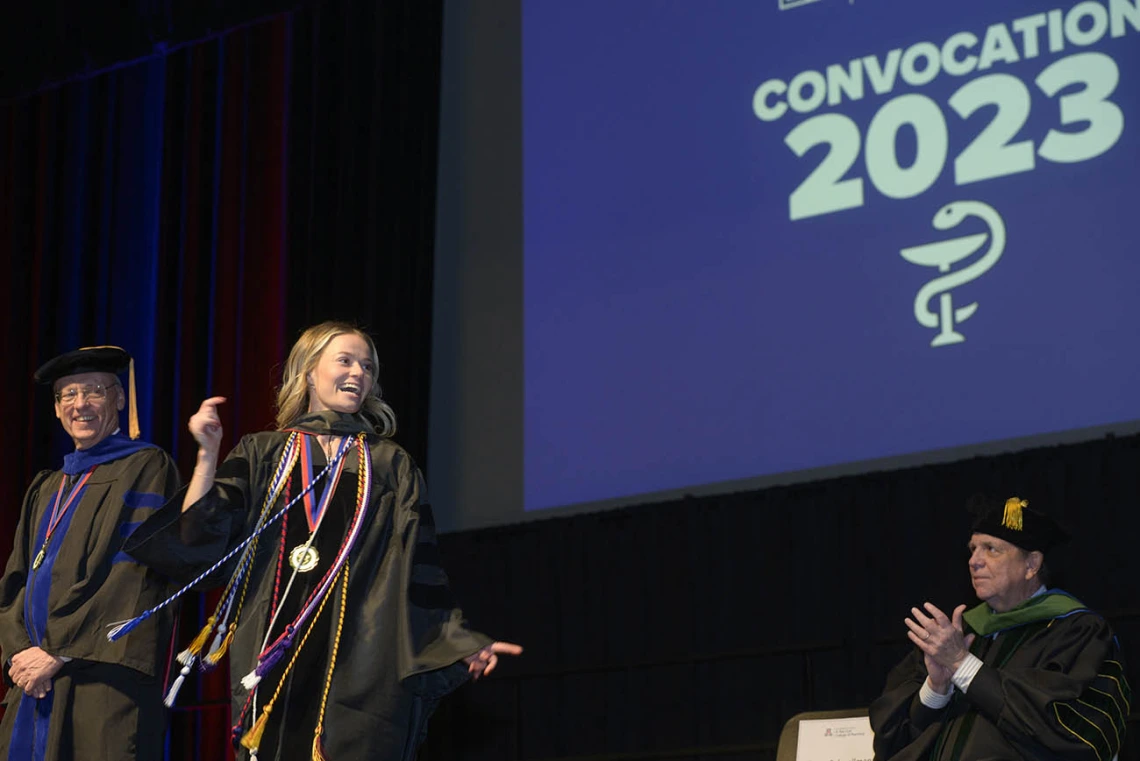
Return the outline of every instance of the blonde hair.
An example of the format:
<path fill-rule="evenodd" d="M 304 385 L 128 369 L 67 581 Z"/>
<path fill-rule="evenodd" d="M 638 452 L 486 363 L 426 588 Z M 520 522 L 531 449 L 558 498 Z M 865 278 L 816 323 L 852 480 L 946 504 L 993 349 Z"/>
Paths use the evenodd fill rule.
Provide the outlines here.
<path fill-rule="evenodd" d="M 322 354 L 330 342 L 339 335 L 353 334 L 362 338 L 367 344 L 375 374 L 379 366 L 377 350 L 370 336 L 349 323 L 336 321 L 328 321 L 311 327 L 304 331 L 293 346 L 285 363 L 281 387 L 278 392 L 276 423 L 278 430 L 283 430 L 309 409 L 309 395 L 307 377 L 315 368 Z M 382 400 L 380 384 L 374 376 L 372 388 L 361 406 L 361 412 L 370 419 L 381 436 L 390 437 L 396 432 L 396 416 L 391 407 Z"/>

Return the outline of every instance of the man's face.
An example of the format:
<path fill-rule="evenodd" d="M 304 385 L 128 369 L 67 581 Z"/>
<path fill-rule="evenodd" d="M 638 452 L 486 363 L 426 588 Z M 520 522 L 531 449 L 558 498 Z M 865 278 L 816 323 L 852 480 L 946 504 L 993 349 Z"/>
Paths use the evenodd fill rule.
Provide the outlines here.
<path fill-rule="evenodd" d="M 62 377 L 54 383 L 54 392 L 57 397 L 55 412 L 64 429 L 73 440 L 76 449 L 86 449 L 96 445 L 119 428 L 118 413 L 124 406 L 125 400 L 116 377 L 110 373 L 90 372 Z M 80 391 L 73 400 L 57 398 L 72 390 Z M 105 391 L 105 399 L 92 398 L 92 391 L 97 396 L 100 387 Z"/>
<path fill-rule="evenodd" d="M 1040 585 L 1035 576 L 1036 570 L 1040 565 L 1039 553 L 1030 553 L 1000 538 L 986 534 L 974 533 L 968 546 L 970 553 L 969 566 L 973 587 L 978 597 L 997 612 L 1007 611 L 1030 597 Z"/>

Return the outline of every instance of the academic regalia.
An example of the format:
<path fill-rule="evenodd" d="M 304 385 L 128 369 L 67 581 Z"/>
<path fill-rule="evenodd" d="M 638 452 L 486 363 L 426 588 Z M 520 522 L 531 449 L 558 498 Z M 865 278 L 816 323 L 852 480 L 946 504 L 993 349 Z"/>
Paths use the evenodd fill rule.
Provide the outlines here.
<path fill-rule="evenodd" d="M 0 728 L 0 761 L 90 759 L 161 760 L 164 730 L 161 689 L 170 642 L 171 615 L 163 611 L 117 642 L 107 641 L 105 624 L 126 619 L 164 599 L 171 591 L 168 581 L 120 551 L 127 535 L 167 501 L 180 485 L 177 470 L 169 455 L 154 446 L 116 433 L 87 449 L 66 455 L 63 470 L 40 472 L 25 495 L 12 552 L 0 585 L 0 643 L 7 686 L 6 709 Z M 54 656 L 70 659 L 54 677 L 52 690 L 41 700 L 27 696 L 7 678 L 11 656 L 35 644 Z M 67 508 L 56 523 L 38 569 L 33 567 L 44 542 L 56 503 Z"/>
<path fill-rule="evenodd" d="M 950 704 L 937 710 L 921 704 L 918 693 L 927 676 L 921 651 L 912 651 L 888 676 L 885 692 L 869 706 L 876 760 L 973 761 L 1023 759 L 1080 759 L 1111 761 L 1121 748 L 1131 697 L 1118 642 L 1106 620 L 1063 593 L 1054 591 L 1034 597 L 1014 610 L 996 615 L 984 604 L 965 613 L 966 631 L 978 634 L 970 650 L 985 663 L 964 694 L 955 687 Z"/>
<path fill-rule="evenodd" d="M 390 440 L 376 435 L 364 416 L 325 412 L 302 416 L 290 428 L 307 434 L 313 474 L 327 465 L 315 434 L 351 436 L 364 431 L 372 470 L 372 485 L 360 534 L 348 555 L 347 605 L 342 606 L 341 582 L 335 583 L 302 648 L 298 631 L 291 647 L 255 689 L 258 710 L 280 689 L 260 742 L 258 759 L 310 759 L 320 706 L 325 701 L 322 746 L 328 759 L 412 760 L 438 700 L 468 679 L 463 659 L 491 643 L 489 638 L 467 629 L 440 566 L 430 506 L 423 502 L 423 478 L 406 452 Z M 359 451 L 351 444 L 344 456 L 344 469 L 312 543 L 320 558 L 315 569 L 297 574 L 287 596 L 284 592 L 293 570 L 287 560 L 292 550 L 307 540 L 310 530 L 302 501 L 288 510 L 284 522 L 275 522 L 258 538 L 239 621 L 229 649 L 234 722 L 241 716 L 240 735 L 256 717 L 241 679 L 255 667 L 263 647 L 283 630 L 333 563 L 357 508 Z M 143 563 L 190 582 L 251 533 L 291 433 L 278 431 L 246 435 L 218 469 L 213 488 L 183 514 L 181 493 L 133 535 L 126 549 Z M 270 510 L 275 515 L 289 496 L 299 495 L 307 484 L 303 457 L 288 475 L 286 492 Z M 203 583 L 224 583 L 237 565 L 233 559 Z M 318 479 L 312 492 L 318 505 L 329 481 Z M 281 608 L 269 640 L 265 634 L 273 607 Z M 282 684 L 281 674 L 295 653 L 298 661 Z M 323 701 L 333 650 L 337 660 Z"/>

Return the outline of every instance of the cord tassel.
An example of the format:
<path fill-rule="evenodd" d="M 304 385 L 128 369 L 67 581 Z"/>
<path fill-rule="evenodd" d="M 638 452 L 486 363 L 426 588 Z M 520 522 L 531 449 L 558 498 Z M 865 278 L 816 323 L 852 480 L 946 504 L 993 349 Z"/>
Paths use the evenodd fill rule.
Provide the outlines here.
<path fill-rule="evenodd" d="M 323 728 L 324 727 L 318 726 L 315 732 L 312 745 L 312 761 L 327 761 L 322 742 Z"/>
<path fill-rule="evenodd" d="M 178 654 L 177 660 L 184 665 L 189 665 L 201 652 L 214 628 L 216 620 L 216 616 L 210 616 L 207 620 L 206 624 L 198 634 L 185 649 Z"/>
<path fill-rule="evenodd" d="M 132 356 L 129 362 L 129 375 L 128 379 L 129 387 L 129 437 L 133 440 L 139 439 L 141 432 L 138 420 L 137 397 L 136 390 L 134 358 Z"/>
<path fill-rule="evenodd" d="M 118 624 L 110 628 L 107 634 L 109 641 L 114 641 L 123 636 L 131 631 L 148 618 L 150 617 L 152 611 L 148 611 L 138 617 Z"/>
<path fill-rule="evenodd" d="M 264 656 L 260 658 L 255 669 L 244 676 L 240 681 L 246 690 L 253 690 L 270 670 L 277 664 L 292 644 L 294 629 L 291 624 L 287 630 L 266 652 Z"/>
<path fill-rule="evenodd" d="M 261 715 L 240 740 L 240 744 L 244 747 L 254 752 L 259 748 L 269 715 L 272 709 L 272 704 L 265 707 Z"/>
<path fill-rule="evenodd" d="M 185 665 L 180 671 L 179 675 L 174 681 L 164 699 L 164 703 L 167 708 L 173 707 L 178 694 L 185 680 L 186 676 L 190 673 L 191 665 Z"/>
<path fill-rule="evenodd" d="M 211 644 L 210 648 L 205 652 L 210 653 L 214 653 L 219 649 L 227 633 L 228 628 L 224 627 L 218 629 Z"/>
<path fill-rule="evenodd" d="M 1023 531 L 1023 508 L 1028 507 L 1028 501 L 1015 497 L 1006 500 L 1003 512 L 1002 526 L 1011 530 L 1018 531 Z"/>
<path fill-rule="evenodd" d="M 231 623 L 225 633 L 225 635 L 220 644 L 211 651 L 203 660 L 204 665 L 210 667 L 216 666 L 224 656 L 233 640 L 236 628 L 236 623 Z"/>
<path fill-rule="evenodd" d="M 255 670 L 255 672 L 259 678 L 264 677 L 280 660 L 288 649 L 292 647 L 293 631 L 293 627 L 290 625 L 285 636 L 281 637 L 278 641 L 274 643 L 260 660 Z"/>

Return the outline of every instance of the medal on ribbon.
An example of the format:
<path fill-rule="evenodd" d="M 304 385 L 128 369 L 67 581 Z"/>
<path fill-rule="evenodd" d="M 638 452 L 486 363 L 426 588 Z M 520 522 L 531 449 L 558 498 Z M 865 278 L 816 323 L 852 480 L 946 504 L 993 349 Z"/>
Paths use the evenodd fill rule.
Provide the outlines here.
<path fill-rule="evenodd" d="M 345 448 L 344 443 L 337 455 L 337 462 L 319 499 L 314 496 L 315 488 L 310 487 L 313 481 L 313 473 L 311 439 L 316 438 L 310 435 L 302 435 L 301 440 L 301 472 L 302 484 L 304 491 L 303 506 L 310 534 L 306 542 L 293 548 L 289 554 L 289 563 L 298 573 L 306 573 L 316 568 L 319 562 L 319 554 L 316 548 L 312 546 L 316 531 L 335 491 L 345 464 L 345 458 L 341 456 Z"/>
<path fill-rule="evenodd" d="M 94 465 L 82 477 L 69 492 L 67 499 L 63 502 L 63 495 L 67 478 L 62 477 L 42 546 L 32 562 L 32 571 L 38 570 L 46 558 L 46 552 L 53 534 L 58 524 L 71 506 L 94 470 Z"/>

